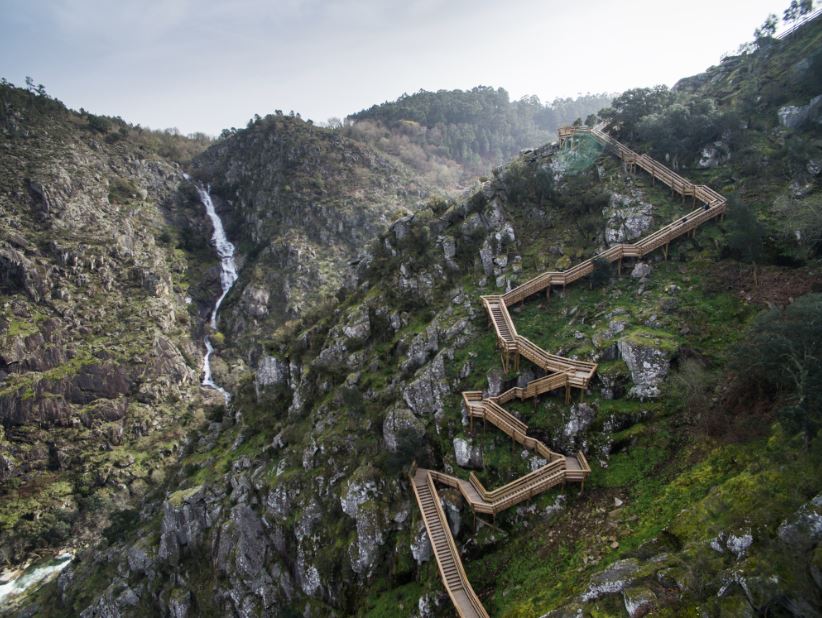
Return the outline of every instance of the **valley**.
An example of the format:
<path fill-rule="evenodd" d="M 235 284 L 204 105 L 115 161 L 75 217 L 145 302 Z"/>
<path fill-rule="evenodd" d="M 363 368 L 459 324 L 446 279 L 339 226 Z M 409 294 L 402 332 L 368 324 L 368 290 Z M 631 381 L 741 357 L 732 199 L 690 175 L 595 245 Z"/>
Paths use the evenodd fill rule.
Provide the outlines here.
<path fill-rule="evenodd" d="M 703 73 L 666 85 L 543 103 L 533 97 L 513 101 L 501 87 L 416 92 L 322 125 L 276 110 L 213 138 L 152 130 L 112 117 L 72 110 L 37 88 L 0 84 L 0 614 L 12 616 L 454 616 L 817 616 L 822 605 L 822 433 L 822 227 L 819 213 L 822 170 L 822 18 L 809 10 L 780 36 L 768 30 Z"/>

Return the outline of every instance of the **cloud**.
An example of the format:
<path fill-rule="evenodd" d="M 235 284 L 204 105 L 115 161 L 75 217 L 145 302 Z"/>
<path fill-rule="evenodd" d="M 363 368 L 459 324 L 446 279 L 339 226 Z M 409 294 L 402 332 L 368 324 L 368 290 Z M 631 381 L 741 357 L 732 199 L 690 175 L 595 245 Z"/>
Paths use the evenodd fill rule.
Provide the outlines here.
<path fill-rule="evenodd" d="M 0 21 L 0 74 L 19 83 L 30 74 L 66 103 L 157 127 L 178 126 L 185 132 L 200 130 L 217 133 L 226 126 L 242 126 L 252 114 L 290 108 L 316 120 L 346 114 L 418 89 L 467 88 L 480 84 L 506 87 L 514 98 L 533 93 L 545 100 L 587 91 L 612 91 L 674 80 L 718 61 L 720 53 L 737 48 L 769 12 L 777 11 L 786 0 L 748 0 L 743 4 L 701 0 L 673 3 L 645 0 L 617 3 L 606 0 L 572 3 L 561 0 L 318 0 L 3 0 L 3 17 Z"/>

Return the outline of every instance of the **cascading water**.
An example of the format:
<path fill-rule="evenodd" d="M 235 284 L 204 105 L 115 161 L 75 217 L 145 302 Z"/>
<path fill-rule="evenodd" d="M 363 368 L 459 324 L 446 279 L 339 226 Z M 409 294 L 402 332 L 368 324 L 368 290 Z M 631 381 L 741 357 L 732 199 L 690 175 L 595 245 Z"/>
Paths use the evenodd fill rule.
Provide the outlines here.
<path fill-rule="evenodd" d="M 222 293 L 216 302 L 210 317 L 210 325 L 213 330 L 217 329 L 218 312 L 222 302 L 238 277 L 234 260 L 235 246 L 227 239 L 222 222 L 214 207 L 208 188 L 203 188 L 198 185 L 197 190 L 201 200 L 206 209 L 207 214 L 212 223 L 213 229 L 212 242 L 216 249 L 220 262 L 220 277 Z M 204 339 L 206 350 L 203 365 L 203 374 L 202 385 L 218 390 L 223 396 L 227 403 L 230 398 L 229 393 L 213 381 L 210 363 L 210 358 L 214 351 L 213 346 L 208 335 Z"/>
<path fill-rule="evenodd" d="M 0 573 L 0 610 L 5 605 L 29 590 L 37 588 L 57 575 L 73 560 L 73 553 L 66 552 L 52 559 L 29 566 L 21 573 L 17 573 L 7 579 L 5 573 Z"/>

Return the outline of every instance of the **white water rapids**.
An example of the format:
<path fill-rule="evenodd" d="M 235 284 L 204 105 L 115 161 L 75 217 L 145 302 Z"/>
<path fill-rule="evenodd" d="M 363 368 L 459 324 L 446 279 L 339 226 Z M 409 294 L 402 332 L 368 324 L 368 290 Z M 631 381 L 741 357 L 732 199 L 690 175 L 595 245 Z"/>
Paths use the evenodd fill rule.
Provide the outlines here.
<path fill-rule="evenodd" d="M 72 553 L 63 553 L 50 560 L 32 565 L 27 568 L 21 573 L 14 574 L 6 580 L 6 574 L 0 574 L 0 612 L 6 603 L 13 602 L 14 599 L 28 590 L 37 588 L 54 577 L 70 563 L 73 557 Z"/>
<path fill-rule="evenodd" d="M 222 293 L 216 302 L 210 317 L 210 326 L 212 330 L 217 330 L 218 311 L 227 294 L 238 278 L 234 257 L 235 251 L 234 245 L 228 240 L 221 220 L 215 209 L 208 188 L 204 189 L 198 185 L 197 190 L 213 227 L 212 243 L 217 251 L 220 262 L 220 277 Z M 210 358 L 214 351 L 213 346 L 207 334 L 204 339 L 206 353 L 203 363 L 203 374 L 202 385 L 218 390 L 223 396 L 227 403 L 230 398 L 230 394 L 213 380 L 210 362 Z"/>

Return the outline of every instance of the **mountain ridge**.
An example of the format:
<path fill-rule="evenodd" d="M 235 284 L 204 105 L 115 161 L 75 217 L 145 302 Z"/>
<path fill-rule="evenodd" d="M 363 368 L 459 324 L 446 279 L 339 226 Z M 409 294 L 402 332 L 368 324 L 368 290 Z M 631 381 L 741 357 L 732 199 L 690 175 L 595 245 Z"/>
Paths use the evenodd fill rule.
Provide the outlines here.
<path fill-rule="evenodd" d="M 199 177 L 223 191 L 220 212 L 238 234 L 249 270 L 223 309 L 224 356 L 233 366 L 231 408 L 204 401 L 178 457 L 139 507 L 112 517 L 107 542 L 92 548 L 31 600 L 43 615 L 397 615 L 437 616 L 449 613 L 422 523 L 414 513 L 406 472 L 411 461 L 494 487 L 541 465 L 492 433 L 468 433 L 458 393 L 469 389 L 495 395 L 542 377 L 539 368 L 527 365 L 503 373 L 477 295 L 503 292 L 545 270 L 565 270 L 578 260 L 687 214 L 679 200 L 643 177 L 633 176 L 591 139 L 562 150 L 552 144 L 524 152 L 458 199 L 428 198 L 360 245 L 339 290 L 290 321 L 262 313 L 243 291 L 273 276 L 274 262 L 254 257 L 254 242 L 267 242 L 265 214 L 280 204 L 259 204 L 257 194 L 286 190 L 278 166 L 256 191 L 242 192 L 280 132 L 310 132 L 310 126 L 270 119 L 277 131 L 250 130 L 239 138 L 261 140 L 239 184 L 219 183 L 234 145 L 226 144 L 195 162 Z M 811 347 L 820 339 L 813 327 L 822 280 L 811 212 L 819 194 L 819 124 L 802 88 L 813 86 L 810 57 L 822 34 L 818 23 L 808 25 L 784 42 L 770 42 L 721 66 L 708 87 L 745 95 L 716 101 L 707 93 L 643 89 L 622 95 L 602 114 L 636 151 L 649 143 L 700 183 L 746 199 L 729 205 L 727 221 L 672 245 L 666 260 L 646 260 L 621 276 L 604 267 L 584 285 L 511 308 L 522 335 L 564 356 L 599 362 L 599 380 L 580 402 L 545 395 L 536 405 L 509 404 L 542 443 L 562 451 L 586 450 L 593 470 L 584 496 L 556 491 L 472 529 L 460 495 L 443 491 L 443 510 L 478 596 L 495 615 L 562 615 L 702 612 L 707 614 L 810 613 L 819 602 L 819 541 L 812 528 L 820 513 L 816 373 L 801 392 L 773 367 L 764 375 L 744 360 L 764 358 L 760 333 L 798 334 Z M 198 237 L 190 191 L 183 185 L 172 209 L 191 244 Z M 307 175 L 295 183 L 309 208 L 322 188 L 310 172 L 317 157 L 296 147 Z M 704 123 L 706 145 L 679 139 L 690 125 L 667 122 L 683 114 Z M 760 100 L 749 99 L 737 78 L 746 73 L 771 86 Z M 207 269 L 193 265 L 188 288 L 207 285 Z M 19 296 L 27 294 L 24 277 L 5 280 Z M 204 287 L 188 313 L 196 327 L 198 299 L 208 297 Z M 391 175 L 374 193 L 395 187 Z M 324 131 L 314 148 L 336 138 Z"/>

